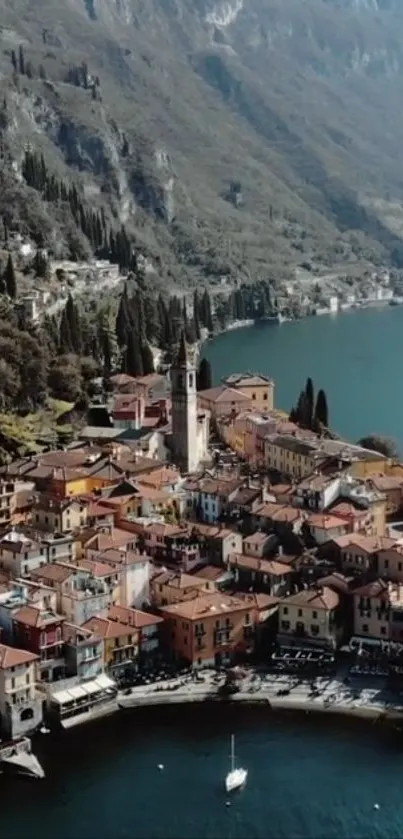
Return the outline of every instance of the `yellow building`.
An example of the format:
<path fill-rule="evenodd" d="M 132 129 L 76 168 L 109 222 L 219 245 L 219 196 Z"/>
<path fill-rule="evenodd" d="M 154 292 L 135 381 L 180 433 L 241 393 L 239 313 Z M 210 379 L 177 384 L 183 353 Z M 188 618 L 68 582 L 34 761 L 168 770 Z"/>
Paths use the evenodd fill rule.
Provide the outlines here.
<path fill-rule="evenodd" d="M 283 474 L 298 478 L 302 478 L 312 474 L 319 460 L 317 444 L 313 442 L 309 442 L 293 436 L 271 435 L 264 439 L 264 461 L 267 468 L 275 470 Z M 323 455 L 321 459 L 326 459 Z"/>
<path fill-rule="evenodd" d="M 264 412 L 272 411 L 274 407 L 274 382 L 265 376 L 248 372 L 240 374 L 233 374 L 224 380 L 224 384 L 228 387 L 235 389 L 248 396 L 251 400 L 251 409 Z"/>
<path fill-rule="evenodd" d="M 402 643 L 403 639 L 403 586 L 383 579 L 378 579 L 359 588 L 354 591 L 354 634 L 360 638 L 368 638 L 374 641 L 394 641 Z"/>
<path fill-rule="evenodd" d="M 92 632 L 99 637 L 103 639 L 104 645 L 104 667 L 113 678 L 117 678 L 124 673 L 124 668 L 137 660 L 139 651 L 139 633 L 136 629 L 107 618 L 94 617 L 86 621 L 82 626 Z"/>
<path fill-rule="evenodd" d="M 339 595 L 329 587 L 324 586 L 319 588 L 303 590 L 282 600 L 279 605 L 279 640 L 283 643 L 298 643 L 307 642 L 331 648 L 336 648 L 340 634 L 340 628 L 338 619 Z"/>

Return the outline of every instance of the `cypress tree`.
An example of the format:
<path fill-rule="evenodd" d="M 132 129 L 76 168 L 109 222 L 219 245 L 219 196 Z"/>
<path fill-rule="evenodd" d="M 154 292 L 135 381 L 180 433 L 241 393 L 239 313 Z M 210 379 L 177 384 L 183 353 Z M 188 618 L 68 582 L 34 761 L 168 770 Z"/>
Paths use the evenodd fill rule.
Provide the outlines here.
<path fill-rule="evenodd" d="M 193 303 L 193 316 L 195 336 L 197 341 L 200 339 L 200 305 L 199 301 L 198 292 L 196 288 L 194 292 Z"/>
<path fill-rule="evenodd" d="M 197 391 L 206 390 L 212 387 L 212 371 L 211 366 L 209 362 L 206 358 L 202 358 L 199 367 L 197 375 Z"/>
<path fill-rule="evenodd" d="M 318 393 L 317 398 L 315 410 L 315 422 L 318 424 L 328 428 L 329 426 L 328 408 L 326 395 L 323 389 L 320 389 Z"/>
<path fill-rule="evenodd" d="M 65 310 L 71 338 L 71 345 L 74 352 L 79 355 L 82 349 L 82 338 L 81 321 L 77 306 L 76 305 L 71 294 L 69 294 L 66 304 Z"/>
<path fill-rule="evenodd" d="M 59 329 L 59 344 L 60 354 L 63 355 L 70 353 L 72 350 L 72 340 L 69 321 L 67 315 L 65 306 L 61 315 Z"/>
<path fill-rule="evenodd" d="M 121 295 L 115 324 L 116 336 L 119 348 L 121 348 L 125 345 L 127 336 L 131 329 L 132 323 L 129 311 L 129 304 L 127 292 L 127 287 L 126 284 Z"/>
<path fill-rule="evenodd" d="M 305 388 L 306 407 L 307 413 L 307 423 L 309 428 L 312 427 L 314 411 L 314 390 L 312 378 L 308 377 Z"/>
<path fill-rule="evenodd" d="M 124 363 L 127 374 L 135 377 L 144 375 L 142 354 L 138 337 L 134 329 L 130 329 L 126 336 L 126 347 L 124 359 Z"/>
<path fill-rule="evenodd" d="M 17 285 L 15 271 L 13 262 L 11 254 L 9 254 L 7 263 L 6 268 L 4 274 L 4 280 L 6 292 L 11 299 L 15 301 L 17 294 Z"/>
<path fill-rule="evenodd" d="M 295 411 L 296 422 L 302 427 L 306 428 L 308 427 L 309 413 L 309 407 L 306 396 L 305 391 L 301 391 L 300 393 Z"/>
<path fill-rule="evenodd" d="M 143 374 L 147 375 L 155 372 L 154 363 L 154 359 L 152 351 L 148 343 L 144 343 L 141 348 L 141 354 L 143 369 Z"/>

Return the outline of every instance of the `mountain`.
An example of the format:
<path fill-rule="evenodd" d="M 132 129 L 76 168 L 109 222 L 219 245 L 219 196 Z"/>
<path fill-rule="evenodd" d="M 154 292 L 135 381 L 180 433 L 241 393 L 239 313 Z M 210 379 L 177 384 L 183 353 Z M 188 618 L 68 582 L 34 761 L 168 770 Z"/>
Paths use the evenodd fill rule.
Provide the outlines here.
<path fill-rule="evenodd" d="M 175 287 L 217 281 L 223 276 L 240 279 L 288 276 L 300 263 L 321 270 L 335 267 L 348 273 L 356 261 L 361 265 L 391 263 L 403 268 L 403 176 L 399 166 L 403 135 L 403 3 L 395 0 L 141 0 L 0 0 L 0 210 L 8 229 L 20 228 L 61 255 L 85 255 L 105 241 L 105 230 L 118 232 L 123 224 L 128 237 L 147 258 L 161 280 Z"/>

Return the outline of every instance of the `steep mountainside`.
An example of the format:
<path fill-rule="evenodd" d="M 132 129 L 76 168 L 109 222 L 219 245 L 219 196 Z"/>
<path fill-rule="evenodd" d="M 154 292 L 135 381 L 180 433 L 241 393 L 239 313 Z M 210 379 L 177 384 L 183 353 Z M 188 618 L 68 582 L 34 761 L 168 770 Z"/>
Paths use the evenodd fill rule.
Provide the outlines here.
<path fill-rule="evenodd" d="M 403 263 L 403 177 L 399 164 L 403 135 L 403 4 L 398 0 L 126 0 L 0 0 L 0 129 L 2 133 L 0 210 L 10 228 L 17 223 L 60 253 L 86 253 L 101 240 L 82 221 L 83 214 L 102 212 L 102 226 L 118 230 L 123 224 L 130 238 L 152 261 L 161 277 L 173 284 L 218 280 L 223 274 L 235 278 L 278 276 L 301 262 L 322 266 L 356 261 Z M 75 185 L 81 209 L 74 214 L 65 192 Z M 34 174 L 27 156 L 37 155 Z M 38 160 L 47 175 L 38 179 Z M 56 191 L 50 186 L 53 176 L 60 185 Z"/>

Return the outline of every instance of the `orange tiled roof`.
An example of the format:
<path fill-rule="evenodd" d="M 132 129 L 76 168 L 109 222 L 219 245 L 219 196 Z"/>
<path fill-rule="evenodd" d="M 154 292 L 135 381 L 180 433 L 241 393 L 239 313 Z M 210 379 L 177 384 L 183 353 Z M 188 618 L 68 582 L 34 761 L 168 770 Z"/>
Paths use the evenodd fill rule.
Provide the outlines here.
<path fill-rule="evenodd" d="M 28 651 L 11 647 L 0 643 L 0 669 L 5 670 L 9 668 L 31 663 L 39 658 L 38 656 Z"/>

